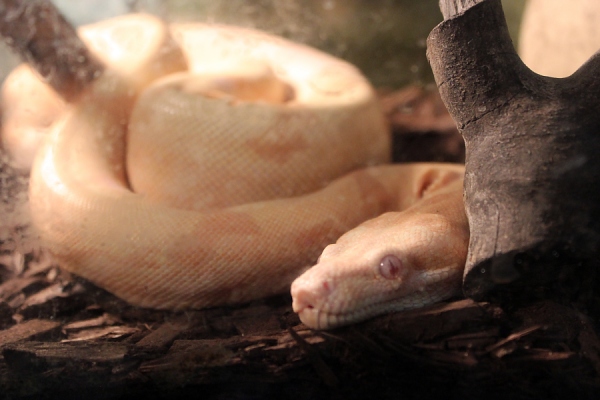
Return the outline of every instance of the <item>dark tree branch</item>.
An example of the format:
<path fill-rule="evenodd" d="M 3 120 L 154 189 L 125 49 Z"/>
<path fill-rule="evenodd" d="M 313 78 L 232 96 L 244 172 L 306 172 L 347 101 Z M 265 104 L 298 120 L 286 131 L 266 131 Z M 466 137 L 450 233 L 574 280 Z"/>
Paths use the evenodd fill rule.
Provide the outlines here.
<path fill-rule="evenodd" d="M 565 79 L 569 82 L 573 82 L 575 91 L 591 92 L 593 91 L 600 92 L 600 51 L 595 54 L 584 64 L 570 77 Z"/>
<path fill-rule="evenodd" d="M 24 61 L 28 62 L 52 87 L 68 101 L 76 99 L 81 91 L 96 77 L 100 75 L 103 69 L 103 65 L 92 56 L 78 36 L 76 31 L 62 16 L 49 0 L 1 0 L 0 5 L 0 33 L 5 39 L 6 43 L 18 53 Z"/>
<path fill-rule="evenodd" d="M 481 6 L 463 11 L 464 15 L 456 21 L 452 19 L 441 24 L 432 31 L 428 39 L 429 43 L 448 43 L 447 47 L 428 47 L 428 57 L 440 91 L 449 110 L 460 128 L 503 105 L 518 92 L 522 89 L 522 75 L 527 71 L 515 52 L 505 21 L 502 9 L 489 7 L 488 1 L 483 3 L 479 0 Z M 480 107 L 465 107 L 465 104 L 480 104 Z M 451 43 L 445 39 L 453 35 Z M 429 53 L 435 50 L 435 56 Z"/>
<path fill-rule="evenodd" d="M 465 10 L 468 1 L 444 1 L 451 17 L 433 29 L 428 39 L 428 56 L 443 99 L 464 137 L 466 150 L 465 203 L 471 231 L 471 237 L 463 287 L 468 296 L 480 299 L 565 296 L 581 298 L 582 292 L 597 284 L 596 278 L 600 257 L 600 176 L 600 74 L 600 57 L 596 55 L 571 77 L 563 79 L 542 77 L 529 70 L 516 55 L 508 35 L 500 0 L 485 0 Z"/>

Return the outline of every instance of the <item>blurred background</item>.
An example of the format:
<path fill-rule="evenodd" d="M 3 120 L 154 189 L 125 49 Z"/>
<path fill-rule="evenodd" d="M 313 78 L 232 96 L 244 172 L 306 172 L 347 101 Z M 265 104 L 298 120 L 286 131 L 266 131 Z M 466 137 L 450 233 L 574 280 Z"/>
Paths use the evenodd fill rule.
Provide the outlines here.
<path fill-rule="evenodd" d="M 143 11 L 158 15 L 169 21 L 198 21 L 224 23 L 257 28 L 317 47 L 357 65 L 376 87 L 398 88 L 411 83 L 430 83 L 433 78 L 425 56 L 426 38 L 433 27 L 443 19 L 436 0 L 314 0 L 85 0 L 52 0 L 75 26 L 85 24 L 134 11 Z M 502 0 L 514 41 L 518 36 L 518 28 L 525 1 L 521 0 Z M 19 61 L 2 44 L 0 48 L 0 81 Z"/>

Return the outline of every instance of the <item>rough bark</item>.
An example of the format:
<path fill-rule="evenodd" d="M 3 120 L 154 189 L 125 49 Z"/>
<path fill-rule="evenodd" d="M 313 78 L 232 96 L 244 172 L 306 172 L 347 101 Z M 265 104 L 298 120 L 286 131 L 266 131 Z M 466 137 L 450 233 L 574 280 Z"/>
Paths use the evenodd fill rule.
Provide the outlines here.
<path fill-rule="evenodd" d="M 567 78 L 555 79 L 536 75 L 524 65 L 516 53 L 509 37 L 500 0 L 483 0 L 464 8 L 443 6 L 441 10 L 449 10 L 444 21 L 433 30 L 428 39 L 428 56 L 442 97 L 465 140 L 466 150 L 465 203 L 471 231 L 471 237 L 463 287 L 466 295 L 478 299 L 512 300 L 538 297 L 583 298 L 595 284 L 600 250 L 600 166 L 600 55 L 596 54 L 573 75 Z M 441 3 L 466 3 L 448 0 Z"/>
<path fill-rule="evenodd" d="M 27 62 L 60 94 L 68 101 L 76 99 L 79 94 L 88 84 L 103 71 L 103 65 L 91 55 L 73 27 L 69 24 L 49 0 L 1 0 L 0 5 L 0 33 L 4 38 L 7 44 L 14 50 Z"/>

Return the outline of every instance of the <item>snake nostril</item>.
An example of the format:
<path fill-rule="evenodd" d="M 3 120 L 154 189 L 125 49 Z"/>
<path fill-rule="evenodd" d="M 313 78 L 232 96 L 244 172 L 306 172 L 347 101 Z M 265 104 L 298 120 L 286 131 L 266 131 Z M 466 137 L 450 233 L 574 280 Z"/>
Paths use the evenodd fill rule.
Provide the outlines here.
<path fill-rule="evenodd" d="M 310 309 L 314 308 L 314 301 L 316 296 L 313 295 L 312 291 L 309 285 L 308 288 L 305 282 L 295 281 L 292 285 L 291 289 L 291 293 L 293 301 L 292 303 L 292 307 L 295 312 L 298 312 L 305 309 Z"/>
<path fill-rule="evenodd" d="M 297 290 L 292 293 L 293 300 L 292 307 L 295 312 L 299 312 L 303 310 L 310 309 L 315 309 L 314 302 L 314 297 L 310 291 L 304 290 Z"/>
<path fill-rule="evenodd" d="M 291 293 L 293 300 L 293 308 L 295 312 L 308 309 L 310 310 L 319 309 L 327 300 L 333 289 L 333 285 L 331 281 L 327 280 L 323 280 L 319 281 L 315 281 L 309 282 L 303 281 L 294 282 L 291 289 Z"/>

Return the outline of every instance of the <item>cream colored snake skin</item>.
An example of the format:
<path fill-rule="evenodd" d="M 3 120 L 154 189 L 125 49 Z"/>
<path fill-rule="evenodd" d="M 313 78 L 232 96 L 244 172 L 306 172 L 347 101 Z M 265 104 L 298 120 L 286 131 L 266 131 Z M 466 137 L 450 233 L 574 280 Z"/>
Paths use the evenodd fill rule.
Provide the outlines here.
<path fill-rule="evenodd" d="M 32 222 L 44 246 L 60 266 L 85 278 L 133 304 L 145 307 L 177 310 L 239 303 L 289 290 L 291 282 L 313 264 L 325 247 L 342 236 L 338 244 L 326 249 L 319 264 L 293 284 L 294 307 L 308 326 L 324 329 L 401 307 L 384 307 L 385 298 L 411 297 L 410 292 L 432 293 L 406 303 L 404 309 L 441 300 L 458 292 L 469 237 L 462 206 L 462 167 L 442 164 L 376 165 L 389 162 L 390 136 L 371 87 L 354 67 L 319 51 L 259 32 L 241 28 L 198 24 L 167 25 L 148 15 L 131 15 L 80 28 L 80 36 L 108 68 L 75 103 L 66 105 L 37 79 L 28 67 L 20 66 L 7 80 L 3 89 L 5 148 L 24 166 L 31 157 L 23 148 L 36 149 L 40 133 L 45 133 L 31 170 L 30 203 Z M 390 291 L 363 310 L 369 295 Z M 357 241 L 354 253 L 335 251 Z M 420 273 L 413 280 L 412 268 Z"/>

